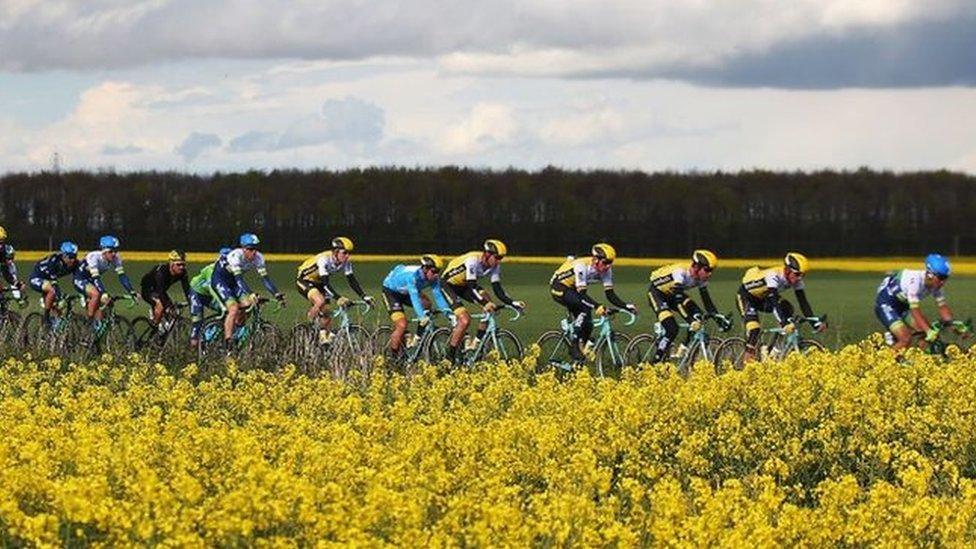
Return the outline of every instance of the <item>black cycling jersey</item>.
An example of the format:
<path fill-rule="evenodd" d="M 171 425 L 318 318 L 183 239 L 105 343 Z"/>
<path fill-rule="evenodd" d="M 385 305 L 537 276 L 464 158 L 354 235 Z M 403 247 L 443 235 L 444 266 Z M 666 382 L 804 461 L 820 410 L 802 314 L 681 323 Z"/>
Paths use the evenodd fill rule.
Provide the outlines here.
<path fill-rule="evenodd" d="M 178 281 L 181 283 L 182 289 L 185 296 L 189 299 L 189 293 L 190 289 L 188 276 L 185 270 L 181 275 L 173 275 L 170 271 L 169 264 L 165 263 L 156 266 L 142 277 L 141 282 L 141 292 L 144 297 L 148 298 L 153 295 L 161 296 L 166 295 L 168 290 L 171 285 Z"/>

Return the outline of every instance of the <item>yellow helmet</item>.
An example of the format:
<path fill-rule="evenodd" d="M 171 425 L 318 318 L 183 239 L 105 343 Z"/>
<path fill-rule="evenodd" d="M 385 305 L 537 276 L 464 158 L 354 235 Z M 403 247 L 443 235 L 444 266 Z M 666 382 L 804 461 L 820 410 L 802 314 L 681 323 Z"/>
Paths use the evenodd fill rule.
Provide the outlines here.
<path fill-rule="evenodd" d="M 616 259 L 616 251 L 610 244 L 604 243 L 598 243 L 592 246 L 591 253 L 593 256 L 606 261 L 606 262 L 611 263 Z"/>
<path fill-rule="evenodd" d="M 170 251 L 168 255 L 168 262 L 186 262 L 186 255 L 184 251 L 175 249 Z"/>
<path fill-rule="evenodd" d="M 337 237 L 332 240 L 332 245 L 333 249 L 344 250 L 351 253 L 354 249 L 354 244 L 352 240 L 346 237 Z"/>
<path fill-rule="evenodd" d="M 809 270 L 809 261 L 806 256 L 797 252 L 788 252 L 784 259 L 784 263 L 787 268 L 798 273 L 803 274 Z"/>
<path fill-rule="evenodd" d="M 499 257 L 503 257 L 507 255 L 507 247 L 502 241 L 495 239 L 489 239 L 484 242 L 483 247 L 485 252 L 495 255 Z"/>
<path fill-rule="evenodd" d="M 7 236 L 7 232 L 4 227 L 0 226 L 0 240 L 6 240 Z"/>
<path fill-rule="evenodd" d="M 426 254 L 421 257 L 420 262 L 422 267 L 432 268 L 438 271 L 444 270 L 445 263 L 443 259 L 439 256 L 435 254 Z"/>
<path fill-rule="evenodd" d="M 706 249 L 698 249 L 693 252 L 692 259 L 693 263 L 711 270 L 716 268 L 718 259 L 715 253 Z"/>

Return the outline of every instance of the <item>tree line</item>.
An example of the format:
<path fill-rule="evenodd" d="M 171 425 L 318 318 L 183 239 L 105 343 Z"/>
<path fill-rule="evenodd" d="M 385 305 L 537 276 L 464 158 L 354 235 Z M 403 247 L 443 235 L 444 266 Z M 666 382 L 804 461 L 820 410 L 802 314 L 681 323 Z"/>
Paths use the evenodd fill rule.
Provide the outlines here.
<path fill-rule="evenodd" d="M 232 242 L 241 231 L 258 232 L 269 251 L 306 252 L 320 249 L 335 235 L 350 235 L 362 252 L 413 253 L 424 250 L 464 251 L 492 235 L 508 242 L 512 253 L 522 255 L 584 253 L 591 242 L 605 239 L 626 256 L 679 256 L 698 246 L 708 246 L 727 256 L 750 257 L 777 255 L 790 248 L 821 256 L 917 255 L 933 250 L 951 254 L 976 254 L 976 239 L 972 221 L 976 215 L 976 177 L 944 171 L 897 173 L 873 171 L 654 173 L 634 171 L 572 171 L 550 168 L 533 172 L 518 170 L 496 171 L 445 167 L 441 168 L 381 168 L 305 171 L 285 170 L 203 175 L 167 172 L 67 172 L 14 173 L 0 176 L 0 220 L 19 249 L 43 249 L 68 237 L 89 249 L 103 232 L 117 233 L 127 249 L 163 250 L 176 246 L 195 251 L 211 250 Z"/>

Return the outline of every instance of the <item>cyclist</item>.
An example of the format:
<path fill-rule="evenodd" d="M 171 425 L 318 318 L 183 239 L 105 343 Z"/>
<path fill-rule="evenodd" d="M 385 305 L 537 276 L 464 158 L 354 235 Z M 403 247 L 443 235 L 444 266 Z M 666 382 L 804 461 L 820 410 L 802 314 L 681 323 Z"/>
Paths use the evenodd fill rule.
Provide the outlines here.
<path fill-rule="evenodd" d="M 229 349 L 232 345 L 232 337 L 242 309 L 252 303 L 251 292 L 243 277 L 244 273 L 252 269 L 256 270 L 268 292 L 280 303 L 284 303 L 285 295 L 276 288 L 268 274 L 263 256 L 257 249 L 260 241 L 254 233 L 243 233 L 239 239 L 239 247 L 218 260 L 212 275 L 211 286 L 227 310 L 224 325 L 225 346 Z"/>
<path fill-rule="evenodd" d="M 633 304 L 624 302 L 616 294 L 613 287 L 612 264 L 616 257 L 616 251 L 609 243 L 596 243 L 591 250 L 591 257 L 569 258 L 555 271 L 550 280 L 550 291 L 552 299 L 565 308 L 573 319 L 573 340 L 569 351 L 575 361 L 581 362 L 585 359 L 580 345 L 584 342 L 589 343 L 593 325 L 592 315 L 603 316 L 607 312 L 606 308 L 587 294 L 588 283 L 600 281 L 604 288 L 606 298 L 615 306 L 636 314 L 638 308 Z"/>
<path fill-rule="evenodd" d="M 810 317 L 814 316 L 804 290 L 804 278 L 809 269 L 809 261 L 804 255 L 797 252 L 789 252 L 785 255 L 783 266 L 764 269 L 753 267 L 747 270 L 737 293 L 737 305 L 744 322 L 746 345 L 744 359 L 748 361 L 755 358 L 761 332 L 759 313 L 772 313 L 781 326 L 787 333 L 791 333 L 797 328 L 791 321 L 794 311 L 792 304 L 780 295 L 784 291 L 793 289 L 802 312 L 804 316 Z M 820 333 L 828 327 L 824 321 L 813 321 L 812 327 Z"/>
<path fill-rule="evenodd" d="M 167 262 L 157 265 L 142 277 L 140 285 L 142 298 L 151 306 L 152 323 L 158 327 L 165 311 L 169 310 L 173 307 L 173 303 L 168 294 L 169 287 L 176 282 L 180 282 L 185 299 L 189 300 L 189 283 L 186 268 L 186 254 L 181 250 L 172 250 L 168 255 Z"/>
<path fill-rule="evenodd" d="M 319 323 L 319 340 L 321 344 L 329 344 L 332 334 L 329 330 L 331 319 L 329 308 L 330 301 L 335 300 L 339 307 L 346 307 L 351 303 L 349 299 L 339 295 L 330 283 L 330 275 L 341 271 L 345 276 L 350 287 L 365 303 L 372 304 L 373 298 L 367 295 L 354 275 L 350 255 L 354 248 L 352 240 L 346 237 L 337 237 L 332 240 L 332 249 L 308 258 L 298 268 L 296 284 L 299 291 L 311 304 L 306 316 L 310 322 L 317 318 Z"/>
<path fill-rule="evenodd" d="M 648 301 L 665 333 L 658 339 L 653 362 L 658 363 L 666 357 L 680 329 L 673 315 L 677 312 L 689 324 L 688 337 L 701 328 L 703 317 L 702 310 L 685 291 L 697 287 L 707 314 L 716 314 L 717 310 L 707 288 L 708 281 L 717 265 L 717 255 L 706 249 L 698 249 L 693 252 L 690 264 L 683 262 L 662 266 L 651 273 L 648 291 Z M 720 326 L 724 332 L 731 328 L 731 321 L 720 321 Z"/>
<path fill-rule="evenodd" d="M 525 307 L 524 302 L 511 300 L 501 285 L 500 265 L 507 252 L 507 247 L 501 240 L 489 239 L 484 242 L 482 251 L 472 251 L 455 258 L 448 263 L 443 276 L 443 286 L 457 321 L 449 343 L 448 358 L 452 362 L 456 359 L 458 347 L 470 324 L 470 316 L 464 306 L 464 302 L 477 303 L 488 313 L 495 311 L 496 306 L 477 283 L 479 277 L 489 277 L 495 296 L 503 303 L 521 310 Z M 487 323 L 481 322 L 475 338 L 471 343 L 472 348 L 476 347 L 487 329 Z"/>
<path fill-rule="evenodd" d="M 60 246 L 58 252 L 51 254 L 34 264 L 33 270 L 28 279 L 29 286 L 34 290 L 42 294 L 42 299 L 45 319 L 49 320 L 53 310 L 57 316 L 57 311 L 54 307 L 55 302 L 61 298 L 61 292 L 58 282 L 59 278 L 72 274 L 81 267 L 77 257 L 79 247 L 71 241 L 63 241 Z"/>
<path fill-rule="evenodd" d="M 3 278 L 12 288 L 11 294 L 16 301 L 22 298 L 21 292 L 25 284 L 18 279 L 18 272 L 14 261 L 15 257 L 15 251 L 13 247 L 6 242 L 8 236 L 4 227 L 0 226 L 0 274 L 2 274 Z"/>
<path fill-rule="evenodd" d="M 207 308 L 219 312 L 219 305 L 215 304 L 214 293 L 211 285 L 212 275 L 218 261 L 232 251 L 228 246 L 220 249 L 218 257 L 215 261 L 205 266 L 190 282 L 190 288 L 189 297 L 191 321 L 190 347 L 195 349 L 199 343 L 204 316 L 204 309 Z"/>
<path fill-rule="evenodd" d="M 407 321 L 404 311 L 404 306 L 410 306 L 419 320 L 418 337 L 422 337 L 430 321 L 427 311 L 430 306 L 430 300 L 422 293 L 425 288 L 430 287 L 438 309 L 448 315 L 452 312 L 441 287 L 439 275 L 444 267 L 444 260 L 435 254 L 427 254 L 422 256 L 418 265 L 396 265 L 384 279 L 382 289 L 384 300 L 393 324 L 393 328 L 390 341 L 390 349 L 395 354 L 400 352 L 407 326 Z"/>
<path fill-rule="evenodd" d="M 900 270 L 886 275 L 878 289 L 875 306 L 875 314 L 888 331 L 895 337 L 891 347 L 896 350 L 906 349 L 911 342 L 912 329 L 904 322 L 909 315 L 913 327 L 926 335 L 925 342 L 930 343 L 938 337 L 938 330 L 934 330 L 920 308 L 920 300 L 929 295 L 935 298 L 941 320 L 946 323 L 952 322 L 953 316 L 943 292 L 943 288 L 951 272 L 951 265 L 945 257 L 939 254 L 929 254 L 925 259 L 924 270 Z"/>
<path fill-rule="evenodd" d="M 103 314 L 100 308 L 102 301 L 108 297 L 101 275 L 112 268 L 117 274 L 120 282 L 130 297 L 134 298 L 138 295 L 124 269 L 122 260 L 119 254 L 120 242 L 118 238 L 107 234 L 99 239 L 99 249 L 88 253 L 79 268 L 74 271 L 73 284 L 78 293 L 87 297 L 87 316 L 97 328 L 102 318 Z"/>

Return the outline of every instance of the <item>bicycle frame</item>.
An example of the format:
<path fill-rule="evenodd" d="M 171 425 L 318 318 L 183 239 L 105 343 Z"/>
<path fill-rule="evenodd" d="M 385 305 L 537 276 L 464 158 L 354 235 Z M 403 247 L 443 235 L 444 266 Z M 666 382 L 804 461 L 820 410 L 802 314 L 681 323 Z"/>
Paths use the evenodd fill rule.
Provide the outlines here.
<path fill-rule="evenodd" d="M 775 360 L 780 360 L 791 352 L 800 352 L 801 329 L 802 324 L 812 324 L 815 322 L 826 322 L 826 316 L 822 317 L 793 316 L 788 321 L 797 327 L 791 333 L 787 333 L 785 329 L 781 327 L 767 328 L 762 331 L 773 334 L 772 340 L 768 346 L 769 350 L 769 357 Z"/>
<path fill-rule="evenodd" d="M 369 303 L 358 301 L 356 302 L 351 302 L 348 307 L 339 307 L 332 313 L 332 317 L 338 321 L 338 326 L 335 331 L 337 337 L 345 339 L 347 344 L 351 347 L 353 343 L 352 337 L 350 333 L 350 326 L 353 324 L 351 318 L 348 308 L 355 307 L 359 309 L 361 316 L 365 316 L 371 311 L 372 307 Z M 316 330 L 319 325 L 315 322 Z"/>
<path fill-rule="evenodd" d="M 499 310 L 507 308 L 513 310 L 514 314 L 508 319 L 511 322 L 517 321 L 522 315 L 521 311 L 513 307 L 505 306 L 498 308 L 494 313 L 478 313 L 470 315 L 472 319 L 486 322 L 486 329 L 485 334 L 474 350 L 462 363 L 466 366 L 471 366 L 484 355 L 486 348 L 498 348 L 497 331 L 497 315 Z"/>
<path fill-rule="evenodd" d="M 613 362 L 617 364 L 623 364 L 623 354 L 612 337 L 613 331 L 611 316 L 617 313 L 622 313 L 629 317 L 624 326 L 634 325 L 638 316 L 625 309 L 608 309 L 605 315 L 593 321 L 593 328 L 597 330 L 597 337 L 593 341 L 592 349 L 599 350 L 603 344 L 607 345 Z M 572 346 L 574 337 L 574 331 L 572 323 L 568 318 L 562 318 L 560 325 L 566 339 Z M 566 371 L 572 371 L 573 367 L 571 364 L 553 364 L 557 367 Z M 602 364 L 598 364 L 597 375 L 603 378 Z"/>

